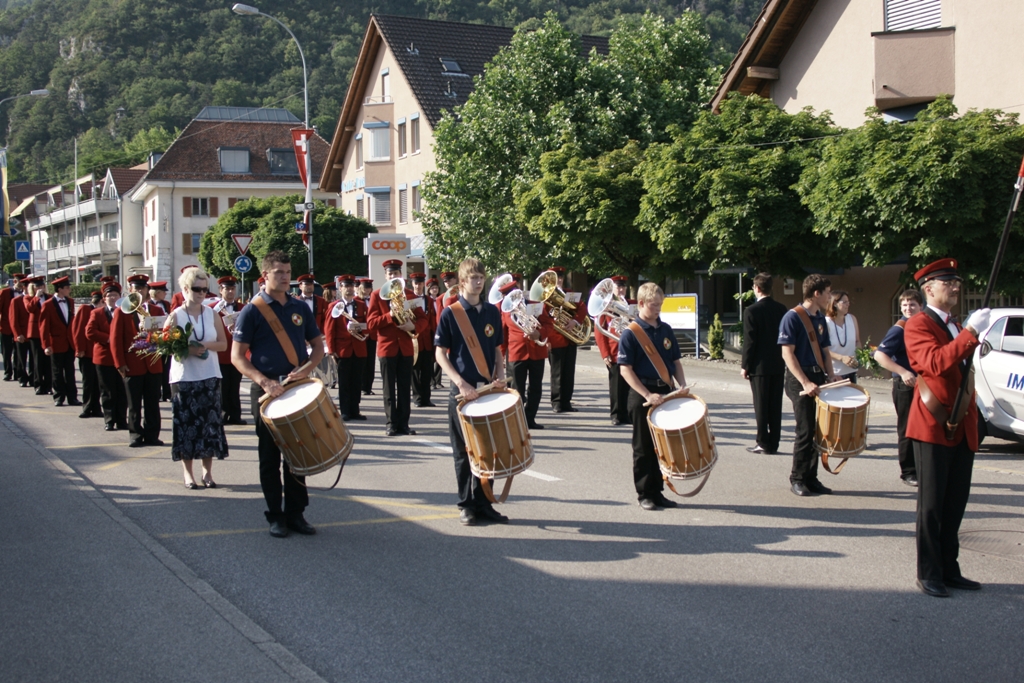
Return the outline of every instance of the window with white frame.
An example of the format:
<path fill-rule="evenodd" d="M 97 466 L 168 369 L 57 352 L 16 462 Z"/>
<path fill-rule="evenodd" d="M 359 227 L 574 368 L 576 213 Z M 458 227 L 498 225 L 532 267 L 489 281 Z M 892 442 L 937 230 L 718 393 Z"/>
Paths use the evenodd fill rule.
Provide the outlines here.
<path fill-rule="evenodd" d="M 410 125 L 411 147 L 412 153 L 418 153 L 420 150 L 420 137 L 419 118 L 418 116 L 410 120 Z"/>
<path fill-rule="evenodd" d="M 227 174 L 246 174 L 250 172 L 249 159 L 249 152 L 248 148 L 241 148 L 223 147 L 219 149 L 221 172 Z"/>
<path fill-rule="evenodd" d="M 381 75 L 381 90 L 382 102 L 386 102 L 390 101 L 390 83 L 389 72 L 386 68 Z"/>
<path fill-rule="evenodd" d="M 398 155 L 400 158 L 406 156 L 408 152 L 407 147 L 407 124 L 403 121 L 397 125 L 398 145 Z"/>
<path fill-rule="evenodd" d="M 412 186 L 411 190 L 412 192 L 412 209 L 414 213 L 414 219 L 415 217 L 415 213 L 419 213 L 421 210 L 421 199 L 420 188 L 418 184 Z"/>
<path fill-rule="evenodd" d="M 200 198 L 194 197 L 191 199 L 192 207 L 191 216 L 209 216 L 209 198 Z"/>
<path fill-rule="evenodd" d="M 356 165 L 356 169 L 362 169 L 364 164 L 363 155 L 363 138 L 362 134 L 356 135 L 355 141 Z"/>
<path fill-rule="evenodd" d="M 398 220 L 400 224 L 408 223 L 408 190 L 404 188 L 399 188 L 399 216 Z"/>
<path fill-rule="evenodd" d="M 370 152 L 369 161 L 385 161 L 390 159 L 390 127 L 378 127 L 369 130 L 370 138 Z"/>
<path fill-rule="evenodd" d="M 391 225 L 391 212 L 390 191 L 371 193 L 371 223 L 375 225 Z"/>
<path fill-rule="evenodd" d="M 364 205 L 364 199 L 359 197 L 356 201 L 356 216 L 359 218 L 365 218 Z"/>

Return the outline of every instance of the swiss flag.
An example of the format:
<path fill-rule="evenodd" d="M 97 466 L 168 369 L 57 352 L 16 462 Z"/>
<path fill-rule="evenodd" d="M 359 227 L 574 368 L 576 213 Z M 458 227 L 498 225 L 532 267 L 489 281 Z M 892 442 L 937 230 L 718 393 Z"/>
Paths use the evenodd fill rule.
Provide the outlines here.
<path fill-rule="evenodd" d="M 307 174 L 307 163 L 306 156 L 309 143 L 315 131 L 307 129 L 292 129 L 291 131 L 293 138 L 293 147 L 302 184 L 305 188 L 309 188 Z"/>

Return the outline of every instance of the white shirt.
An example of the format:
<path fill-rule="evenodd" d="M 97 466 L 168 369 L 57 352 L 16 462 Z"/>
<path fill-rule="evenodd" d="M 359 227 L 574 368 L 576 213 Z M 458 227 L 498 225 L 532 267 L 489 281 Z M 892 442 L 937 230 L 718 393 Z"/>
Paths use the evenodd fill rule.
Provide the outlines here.
<path fill-rule="evenodd" d="M 952 315 L 933 306 L 928 305 L 928 308 L 932 309 L 940 318 L 946 322 L 946 325 L 954 339 L 958 336 L 960 332 L 953 320 Z"/>
<path fill-rule="evenodd" d="M 847 313 L 841 329 L 830 317 L 826 317 L 831 344 L 829 351 L 841 355 L 855 357 L 856 347 L 856 328 L 852 314 Z M 856 369 L 839 360 L 832 358 L 833 373 L 839 376 L 848 375 L 857 371 Z"/>
<path fill-rule="evenodd" d="M 182 363 L 172 358 L 169 376 L 169 383 L 200 381 L 216 377 L 222 378 L 217 352 L 209 351 L 205 359 L 190 355 Z M 201 306 L 201 316 L 194 319 L 187 313 L 185 306 L 181 306 L 173 312 L 173 323 L 183 328 L 190 322 L 194 326 L 189 340 L 210 343 L 215 342 L 217 338 L 215 315 L 211 307 Z"/>

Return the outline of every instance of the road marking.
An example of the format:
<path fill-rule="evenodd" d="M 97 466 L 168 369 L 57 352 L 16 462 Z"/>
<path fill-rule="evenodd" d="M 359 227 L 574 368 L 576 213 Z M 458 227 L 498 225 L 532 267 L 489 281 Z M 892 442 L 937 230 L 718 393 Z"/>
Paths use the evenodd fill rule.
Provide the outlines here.
<path fill-rule="evenodd" d="M 443 445 L 429 440 L 423 439 L 414 439 L 413 441 L 420 444 L 451 454 L 452 452 L 450 445 Z"/>
<path fill-rule="evenodd" d="M 90 444 L 80 445 L 58 446 L 47 446 L 45 447 L 51 450 L 57 450 L 68 449 L 72 450 L 77 449 L 85 449 L 111 447 L 126 446 L 122 441 L 118 443 L 108 443 Z"/>
<path fill-rule="evenodd" d="M 526 476 L 532 477 L 541 480 L 550 482 L 561 481 L 560 478 L 538 472 L 531 470 L 527 470 L 519 474 Z"/>
<path fill-rule="evenodd" d="M 997 473 L 1024 476 L 1024 471 L 1000 468 L 978 465 L 974 465 L 974 469 Z"/>
<path fill-rule="evenodd" d="M 390 507 L 399 507 L 437 511 L 451 511 L 451 506 L 440 506 L 416 503 L 401 503 L 390 499 L 376 498 L 369 498 L 356 496 L 336 495 L 313 493 L 311 497 L 325 498 L 332 500 L 348 501 L 371 505 L 384 505 Z"/>
<path fill-rule="evenodd" d="M 432 514 L 402 517 L 386 517 L 338 522 L 319 523 L 315 526 L 320 528 L 353 526 L 402 522 L 412 522 L 459 518 L 460 512 L 448 512 Z M 182 532 L 162 534 L 158 534 L 156 538 L 196 538 L 254 533 L 267 533 L 267 527 L 262 527 L 257 529 L 215 530 L 200 532 Z"/>
<path fill-rule="evenodd" d="M 132 457 L 128 457 L 96 468 L 96 471 L 105 471 L 114 468 L 131 461 L 147 458 L 154 455 L 162 450 L 160 447 L 155 449 L 152 449 L 147 452 Z"/>

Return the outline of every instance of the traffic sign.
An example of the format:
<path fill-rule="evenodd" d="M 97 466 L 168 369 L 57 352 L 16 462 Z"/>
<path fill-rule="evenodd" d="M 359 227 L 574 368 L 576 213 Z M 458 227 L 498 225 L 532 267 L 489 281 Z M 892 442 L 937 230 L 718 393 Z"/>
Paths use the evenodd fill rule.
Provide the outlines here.
<path fill-rule="evenodd" d="M 303 233 L 307 231 L 307 227 L 306 223 L 302 222 L 296 222 L 294 225 L 296 232 Z"/>
<path fill-rule="evenodd" d="M 247 273 L 253 268 L 253 262 L 251 258 L 244 255 L 239 255 L 234 261 L 234 268 L 240 273 Z"/>
<path fill-rule="evenodd" d="M 231 236 L 241 255 L 245 255 L 253 239 L 252 234 L 232 234 Z"/>
<path fill-rule="evenodd" d="M 31 252 L 29 242 L 28 240 L 17 240 L 15 243 L 15 254 L 16 260 L 23 261 L 29 261 Z"/>
<path fill-rule="evenodd" d="M 297 212 L 311 211 L 315 209 L 315 202 L 307 202 L 305 203 L 298 203 L 294 205 L 294 210 Z"/>

